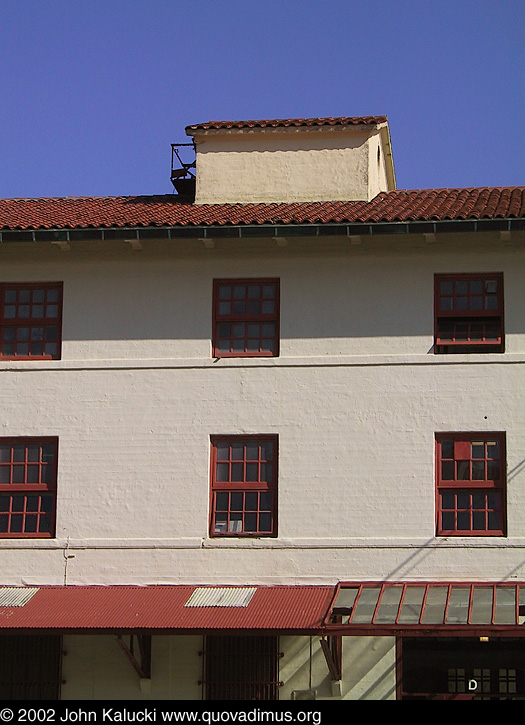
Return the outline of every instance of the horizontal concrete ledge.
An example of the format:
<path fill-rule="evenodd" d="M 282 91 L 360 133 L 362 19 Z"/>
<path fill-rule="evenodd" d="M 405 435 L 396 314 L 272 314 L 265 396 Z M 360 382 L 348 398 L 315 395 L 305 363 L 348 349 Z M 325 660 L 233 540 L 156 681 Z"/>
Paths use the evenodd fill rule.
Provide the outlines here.
<path fill-rule="evenodd" d="M 194 537 L 175 539 L 75 539 L 68 542 L 64 539 L 36 540 L 25 539 L 15 540 L 0 540 L 0 551 L 15 550 L 40 550 L 45 551 L 58 550 L 65 553 L 78 551 L 115 550 L 138 551 L 142 550 L 219 549 L 285 549 L 292 550 L 331 549 L 335 550 L 342 549 L 382 550 L 399 549 L 413 550 L 430 549 L 456 549 L 460 548 L 473 549 L 525 549 L 525 537 L 499 538 L 469 537 L 415 538 L 298 538 L 211 539 Z"/>
<path fill-rule="evenodd" d="M 0 373 L 53 371 L 54 372 L 70 371 L 151 370 L 200 369 L 207 370 L 263 368 L 324 367 L 411 366 L 434 365 L 504 365 L 525 363 L 525 352 L 518 353 L 442 355 L 425 354 L 373 355 L 345 355 L 300 357 L 284 356 L 277 358 L 229 358 L 213 359 L 209 358 L 149 359 L 64 360 L 54 361 L 0 361 Z"/>

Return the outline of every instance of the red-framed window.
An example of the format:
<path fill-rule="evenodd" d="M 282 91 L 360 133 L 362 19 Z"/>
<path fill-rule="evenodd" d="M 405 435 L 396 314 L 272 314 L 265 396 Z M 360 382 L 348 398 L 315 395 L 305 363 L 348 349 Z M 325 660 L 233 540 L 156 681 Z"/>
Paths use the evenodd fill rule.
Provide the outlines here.
<path fill-rule="evenodd" d="M 52 538 L 55 534 L 56 491 L 58 440 L 54 438 L 0 438 L 0 538 Z"/>
<path fill-rule="evenodd" d="M 241 437 L 212 437 L 211 474 L 211 517 L 210 536 L 277 536 L 277 436 L 255 436 Z"/>
<path fill-rule="evenodd" d="M 435 353 L 482 352 L 504 352 L 503 273 L 485 273 L 483 274 L 435 274 Z"/>
<path fill-rule="evenodd" d="M 280 287 L 278 279 L 220 279 L 213 282 L 213 333 L 212 344 L 214 357 L 273 357 L 279 355 L 279 331 Z"/>
<path fill-rule="evenodd" d="M 505 433 L 483 433 L 441 433 L 436 435 L 437 527 L 437 535 L 480 536 L 506 536 L 506 466 Z"/>
<path fill-rule="evenodd" d="M 60 359 L 61 355 L 63 286 L 61 282 L 45 283 L 0 283 L 0 359 Z"/>

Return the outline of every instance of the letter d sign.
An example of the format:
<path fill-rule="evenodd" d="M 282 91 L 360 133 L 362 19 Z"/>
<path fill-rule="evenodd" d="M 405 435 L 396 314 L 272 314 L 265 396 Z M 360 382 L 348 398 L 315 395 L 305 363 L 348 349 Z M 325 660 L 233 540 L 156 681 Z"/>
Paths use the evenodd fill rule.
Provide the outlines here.
<path fill-rule="evenodd" d="M 470 679 L 468 682 L 468 690 L 471 691 L 476 691 L 478 687 L 478 684 L 476 680 L 474 679 Z"/>

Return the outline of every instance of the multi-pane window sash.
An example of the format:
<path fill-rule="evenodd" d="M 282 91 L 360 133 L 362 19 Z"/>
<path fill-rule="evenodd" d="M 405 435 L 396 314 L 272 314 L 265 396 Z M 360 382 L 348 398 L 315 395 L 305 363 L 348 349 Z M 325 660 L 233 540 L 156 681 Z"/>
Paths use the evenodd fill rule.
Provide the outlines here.
<path fill-rule="evenodd" d="M 62 283 L 49 283 L 10 283 L 0 284 L 0 359 L 60 359 L 61 353 L 62 319 Z"/>
<path fill-rule="evenodd" d="M 436 436 L 437 514 L 437 535 L 480 536 L 506 536 L 506 472 L 505 433 L 444 433 Z"/>
<path fill-rule="evenodd" d="M 484 352 L 504 352 L 503 313 L 503 273 L 486 274 L 443 274 L 435 275 L 435 353 Z"/>
<path fill-rule="evenodd" d="M 54 536 L 55 526 L 57 464 L 57 453 L 58 443 L 56 438 L 8 439 L 0 437 L 0 538 L 48 538 Z"/>
<path fill-rule="evenodd" d="M 255 437 L 212 438 L 212 456 L 211 517 L 210 536 L 277 536 L 277 436 L 258 436 Z"/>
<path fill-rule="evenodd" d="M 279 279 L 228 279 L 230 280 L 214 280 L 213 302 L 213 357 L 259 357 L 279 355 Z"/>

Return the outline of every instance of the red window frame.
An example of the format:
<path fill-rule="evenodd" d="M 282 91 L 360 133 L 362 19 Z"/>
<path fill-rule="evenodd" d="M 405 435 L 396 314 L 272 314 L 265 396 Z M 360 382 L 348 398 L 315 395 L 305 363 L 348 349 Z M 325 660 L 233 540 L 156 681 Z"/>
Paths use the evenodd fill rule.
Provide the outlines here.
<path fill-rule="evenodd" d="M 0 538 L 53 538 L 55 534 L 57 471 L 58 441 L 57 437 L 39 437 L 35 438 L 0 438 Z"/>
<path fill-rule="evenodd" d="M 279 355 L 280 291 L 279 279 L 271 278 L 243 278 L 241 279 L 215 279 L 213 283 L 213 324 L 212 347 L 214 357 L 275 357 Z"/>
<path fill-rule="evenodd" d="M 0 283 L 0 359 L 9 360 L 40 360 L 61 358 L 62 328 L 63 282 L 33 282 L 29 283 Z"/>
<path fill-rule="evenodd" d="M 506 447 L 505 432 L 463 432 L 461 433 L 441 433 L 436 435 L 436 530 L 438 536 L 506 536 Z"/>
<path fill-rule="evenodd" d="M 211 472 L 210 537 L 277 537 L 277 479 L 278 437 L 274 435 L 261 435 L 259 436 L 214 436 L 211 441 Z"/>
<path fill-rule="evenodd" d="M 434 290 L 435 296 L 435 342 L 434 349 L 435 353 L 488 352 L 504 352 L 503 273 L 473 273 L 455 274 L 436 274 Z"/>

